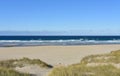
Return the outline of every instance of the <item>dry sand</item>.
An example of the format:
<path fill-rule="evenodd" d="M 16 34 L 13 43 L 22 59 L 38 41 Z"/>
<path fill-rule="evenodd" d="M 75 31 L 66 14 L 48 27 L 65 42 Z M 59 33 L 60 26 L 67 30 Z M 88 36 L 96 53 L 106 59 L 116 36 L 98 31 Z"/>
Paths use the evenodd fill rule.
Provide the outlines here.
<path fill-rule="evenodd" d="M 81 59 L 86 56 L 93 54 L 97 54 L 110 53 L 108 52 L 120 49 L 120 45 L 84 45 L 80 46 L 40 46 L 24 47 L 1 47 L 0 50 L 0 60 L 13 59 L 17 58 L 21 58 L 26 57 L 34 59 L 33 58 L 39 59 L 47 63 L 52 65 L 56 65 L 60 63 L 66 65 L 72 64 L 80 62 Z"/>
<path fill-rule="evenodd" d="M 97 54 L 101 54 L 108 53 L 115 50 L 119 50 L 120 49 L 120 45 L 83 45 L 79 46 L 41 46 L 19 47 L 1 47 L 0 50 L 0 60 L 15 59 L 24 58 L 22 57 L 27 57 L 32 59 L 36 58 L 34 59 L 39 59 L 45 62 L 54 66 L 61 64 L 62 65 L 68 65 L 72 64 L 79 63 L 82 58 L 89 55 Z M 35 67 L 31 66 L 26 66 L 28 67 L 18 68 L 16 69 L 21 72 L 27 70 L 27 72 L 35 74 L 38 76 L 46 76 L 44 75 L 50 71 L 51 70 L 46 69 L 36 68 L 36 65 Z"/>

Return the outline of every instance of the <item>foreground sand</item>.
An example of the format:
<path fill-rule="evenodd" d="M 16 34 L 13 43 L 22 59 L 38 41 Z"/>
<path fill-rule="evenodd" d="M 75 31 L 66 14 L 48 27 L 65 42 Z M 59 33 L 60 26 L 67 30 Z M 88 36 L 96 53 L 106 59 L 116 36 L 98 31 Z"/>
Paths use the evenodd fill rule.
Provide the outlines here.
<path fill-rule="evenodd" d="M 45 62 L 54 66 L 61 64 L 64 65 L 68 65 L 72 64 L 79 63 L 82 58 L 89 55 L 97 54 L 101 54 L 108 53 L 115 50 L 119 50 L 120 49 L 120 45 L 83 45 L 81 46 L 39 46 L 23 47 L 1 47 L 0 50 L 0 60 L 14 59 L 18 58 L 17 59 L 21 58 L 26 57 L 33 59 L 36 58 L 34 59 L 39 59 Z M 26 70 L 31 73 L 37 74 L 37 76 L 43 76 L 51 70 L 46 69 L 46 70 L 38 68 L 36 70 L 35 67 L 28 66 L 26 69 L 26 67 L 17 69 L 22 72 L 22 71 L 24 72 Z"/>

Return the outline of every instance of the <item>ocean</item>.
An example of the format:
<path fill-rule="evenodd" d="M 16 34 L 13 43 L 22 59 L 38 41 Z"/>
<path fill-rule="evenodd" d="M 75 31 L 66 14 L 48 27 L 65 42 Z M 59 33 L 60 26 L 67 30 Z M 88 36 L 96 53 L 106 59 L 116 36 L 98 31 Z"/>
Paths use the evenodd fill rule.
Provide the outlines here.
<path fill-rule="evenodd" d="M 65 46 L 69 45 L 73 46 L 71 45 L 91 45 L 106 44 L 120 44 L 120 36 L 0 36 L 0 47 L 4 47 L 19 46 L 44 46 L 53 45 L 57 46 L 61 45 Z"/>

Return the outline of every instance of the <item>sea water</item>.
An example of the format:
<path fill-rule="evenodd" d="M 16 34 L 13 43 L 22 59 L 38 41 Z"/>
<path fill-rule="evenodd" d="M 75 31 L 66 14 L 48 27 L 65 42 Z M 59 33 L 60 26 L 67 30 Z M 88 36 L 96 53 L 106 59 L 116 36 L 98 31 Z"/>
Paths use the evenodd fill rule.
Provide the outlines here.
<path fill-rule="evenodd" d="M 60 45 L 65 45 L 63 46 L 72 45 L 90 45 L 105 44 L 120 44 L 120 36 L 0 36 L 0 45 L 1 47 L 14 46 L 42 46 L 53 45 L 57 45 L 55 46 Z"/>

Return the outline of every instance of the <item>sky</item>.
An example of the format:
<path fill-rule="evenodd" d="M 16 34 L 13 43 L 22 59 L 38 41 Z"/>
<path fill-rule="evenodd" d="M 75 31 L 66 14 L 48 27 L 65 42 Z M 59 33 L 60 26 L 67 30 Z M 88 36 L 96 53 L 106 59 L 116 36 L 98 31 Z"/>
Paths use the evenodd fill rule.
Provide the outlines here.
<path fill-rule="evenodd" d="M 120 0 L 0 0 L 0 31 L 9 31 L 25 31 L 36 32 L 36 31 L 48 34 L 60 34 L 83 35 L 120 35 Z"/>

